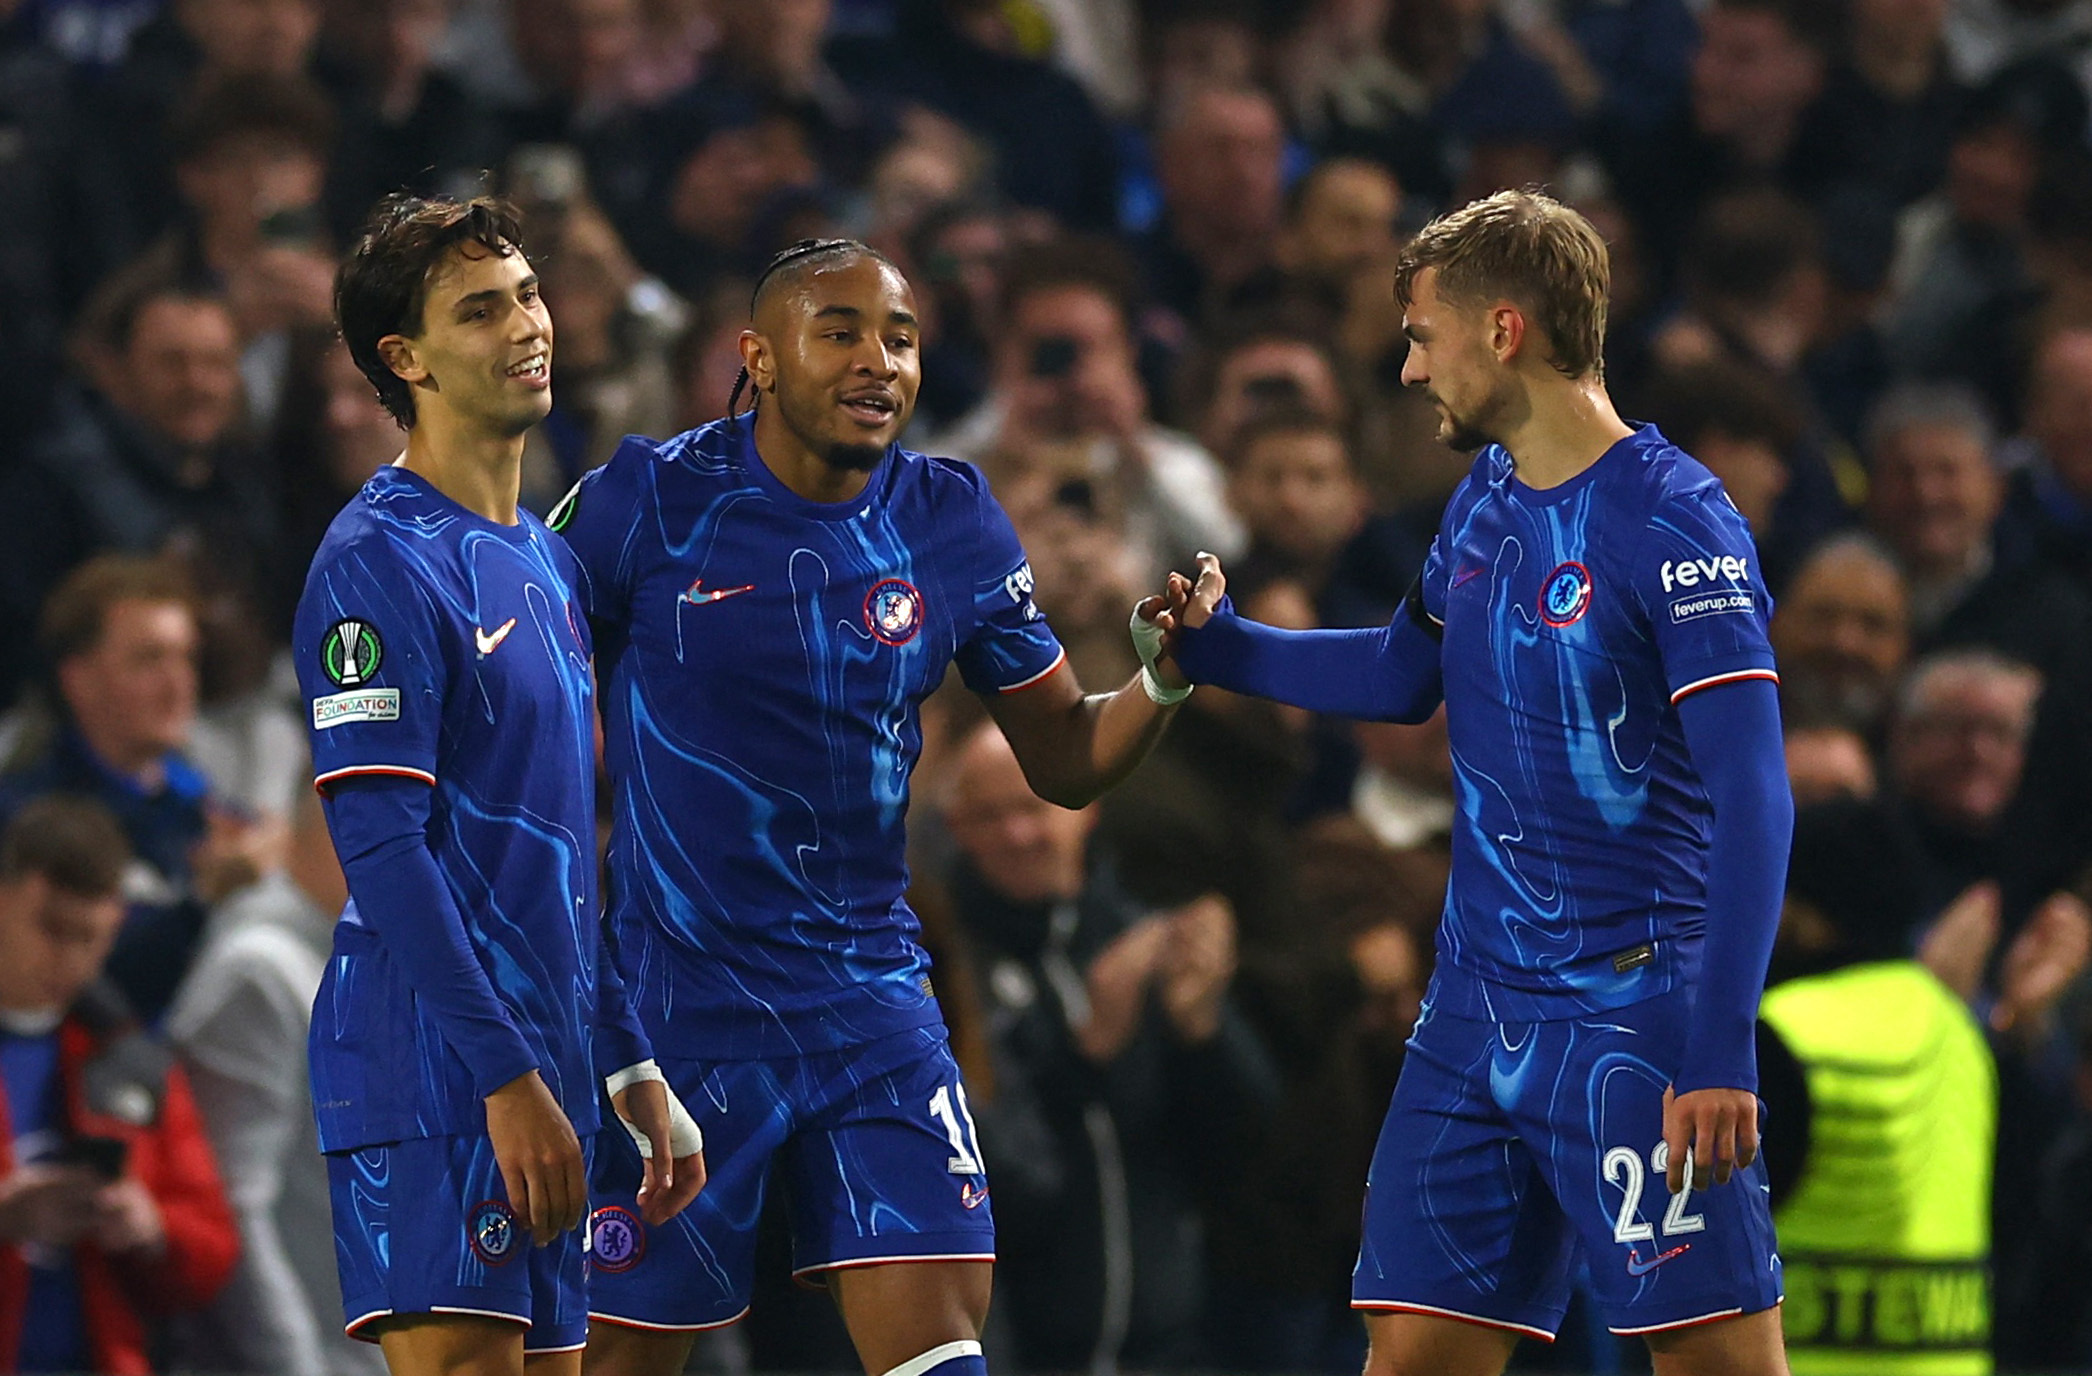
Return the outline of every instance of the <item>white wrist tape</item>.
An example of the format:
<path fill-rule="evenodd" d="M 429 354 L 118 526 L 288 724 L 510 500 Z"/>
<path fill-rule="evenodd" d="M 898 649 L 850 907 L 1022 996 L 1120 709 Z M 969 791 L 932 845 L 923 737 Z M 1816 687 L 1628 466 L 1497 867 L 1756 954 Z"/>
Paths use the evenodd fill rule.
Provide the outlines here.
<path fill-rule="evenodd" d="M 1164 632 L 1160 627 L 1142 617 L 1137 604 L 1129 618 L 1129 629 L 1136 652 L 1142 663 L 1141 680 L 1143 689 L 1152 702 L 1162 706 L 1171 706 L 1183 702 L 1193 690 L 1191 685 L 1173 689 L 1163 685 L 1154 669 L 1162 651 Z"/>
<path fill-rule="evenodd" d="M 606 1088 L 613 1099 L 624 1090 L 638 1083 L 652 1081 L 660 1083 L 667 1098 L 670 1126 L 670 1149 L 672 1158 L 679 1159 L 702 1152 L 703 1139 L 700 1127 L 688 1112 L 654 1060 L 649 1059 L 618 1071 L 606 1079 Z M 619 1114 L 619 1119 L 643 1158 L 652 1159 L 652 1144 L 647 1135 Z"/>

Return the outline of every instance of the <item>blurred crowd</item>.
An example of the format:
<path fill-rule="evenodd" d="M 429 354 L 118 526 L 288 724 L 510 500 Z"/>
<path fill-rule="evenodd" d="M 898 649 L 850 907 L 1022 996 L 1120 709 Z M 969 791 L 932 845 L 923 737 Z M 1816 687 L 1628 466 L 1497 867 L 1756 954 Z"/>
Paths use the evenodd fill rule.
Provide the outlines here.
<path fill-rule="evenodd" d="M 2015 1369 L 2092 1369 L 2092 712 L 2092 0 L 0 0 L 0 467 L 14 520 L 0 551 L 0 1330 L 25 1370 L 368 1372 L 375 1354 L 342 1342 L 303 1067 L 304 1026 L 343 891 L 310 791 L 286 632 L 307 563 L 333 513 L 403 442 L 329 328 L 333 264 L 375 198 L 398 187 L 515 199 L 558 331 L 553 415 L 528 441 L 524 499 L 540 513 L 630 432 L 663 436 L 724 414 L 753 275 L 776 248 L 811 234 L 865 238 L 910 273 L 926 323 L 925 379 L 908 446 L 979 463 L 1025 540 L 1043 607 L 1090 684 L 1132 672 L 1126 609 L 1199 549 L 1221 553 L 1244 611 L 1288 627 L 1377 625 L 1415 577 L 1465 458 L 1436 445 L 1430 408 L 1404 392 L 1392 256 L 1430 215 L 1504 186 L 1544 184 L 1599 225 L 1614 254 L 1607 378 L 1626 415 L 1654 422 L 1716 472 L 1753 526 L 1770 589 L 1801 844 L 1774 980 L 1807 976 L 1843 951 L 1916 962 L 1961 1002 L 1995 1069 L 1993 1284 L 1997 1359 Z M 1202 688 L 1131 783 L 1079 814 L 1040 804 L 978 705 L 953 683 L 929 701 L 914 794 L 914 892 L 993 1171 L 1002 1256 L 990 1356 L 1001 1370 L 1356 1370 L 1364 1337 L 1345 1303 L 1366 1162 L 1429 976 L 1457 799 L 1442 725 L 1346 724 Z M 780 1286 L 698 1360 L 724 1370 L 849 1368 L 825 1304 Z M 1577 1312 L 1546 1368 L 1608 1370 L 1633 1360 Z"/>

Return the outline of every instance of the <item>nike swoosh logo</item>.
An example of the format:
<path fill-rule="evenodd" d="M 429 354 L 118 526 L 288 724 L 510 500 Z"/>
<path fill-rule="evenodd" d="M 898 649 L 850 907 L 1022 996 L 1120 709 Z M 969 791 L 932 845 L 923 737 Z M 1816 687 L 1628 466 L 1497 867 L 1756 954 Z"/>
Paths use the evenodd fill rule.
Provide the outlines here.
<path fill-rule="evenodd" d="M 475 642 L 480 656 L 490 655 L 506 638 L 516 625 L 516 618 L 511 617 L 491 634 L 475 627 Z"/>
<path fill-rule="evenodd" d="M 1626 1263 L 1626 1269 L 1631 1276 L 1643 1276 L 1670 1260 L 1690 1250 L 1692 1244 L 1683 1244 L 1656 1255 L 1646 1262 L 1639 1260 L 1638 1249 L 1632 1249 Z"/>
<path fill-rule="evenodd" d="M 707 590 L 702 587 L 703 580 L 701 578 L 694 581 L 690 588 L 680 595 L 679 601 L 693 605 L 702 605 L 752 591 L 754 585 L 745 585 L 729 588 Z"/>
<path fill-rule="evenodd" d="M 1465 571 L 1457 576 L 1450 585 L 1451 588 L 1457 588 L 1481 574 L 1484 570 L 1479 566 Z"/>

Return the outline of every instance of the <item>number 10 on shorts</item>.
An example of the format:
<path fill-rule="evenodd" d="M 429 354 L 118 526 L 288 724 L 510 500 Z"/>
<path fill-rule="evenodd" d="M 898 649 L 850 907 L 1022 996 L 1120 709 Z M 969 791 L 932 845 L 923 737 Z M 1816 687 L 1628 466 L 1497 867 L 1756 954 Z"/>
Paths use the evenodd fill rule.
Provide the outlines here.
<path fill-rule="evenodd" d="M 1646 1176 L 1641 1156 L 1632 1149 L 1621 1145 L 1608 1150 L 1602 1160 L 1602 1172 L 1606 1180 L 1623 1188 L 1623 1197 L 1615 1218 L 1613 1234 L 1616 1241 L 1627 1245 L 1655 1238 L 1656 1229 L 1637 1218 L 1647 1175 L 1663 1178 L 1668 1166 L 1668 1144 L 1660 1141 L 1649 1152 Z M 1662 1234 L 1667 1237 L 1704 1231 L 1704 1215 L 1686 1213 L 1691 1193 L 1691 1162 L 1688 1154 L 1685 1184 L 1681 1191 L 1671 1197 L 1662 1221 Z"/>
<path fill-rule="evenodd" d="M 963 1085 L 955 1083 L 949 1086 L 941 1086 L 929 1101 L 929 1113 L 941 1123 L 953 1153 L 947 1162 L 950 1174 L 972 1176 L 985 1174 L 977 1139 L 977 1133 Z"/>

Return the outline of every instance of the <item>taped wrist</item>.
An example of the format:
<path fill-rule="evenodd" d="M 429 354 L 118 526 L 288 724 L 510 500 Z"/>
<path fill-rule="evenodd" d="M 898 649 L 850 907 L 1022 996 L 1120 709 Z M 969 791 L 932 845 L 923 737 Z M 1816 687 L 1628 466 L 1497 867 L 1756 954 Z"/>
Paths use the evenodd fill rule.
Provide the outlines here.
<path fill-rule="evenodd" d="M 624 1068 L 606 1078 L 606 1088 L 614 1102 L 617 1095 L 635 1084 L 650 1081 L 661 1083 L 667 1099 L 670 1124 L 670 1152 L 675 1160 L 703 1151 L 702 1130 L 685 1108 L 655 1061 L 650 1059 Z M 652 1142 L 648 1136 L 619 1113 L 618 1118 L 644 1159 L 652 1159 Z"/>

